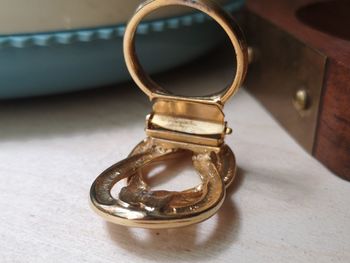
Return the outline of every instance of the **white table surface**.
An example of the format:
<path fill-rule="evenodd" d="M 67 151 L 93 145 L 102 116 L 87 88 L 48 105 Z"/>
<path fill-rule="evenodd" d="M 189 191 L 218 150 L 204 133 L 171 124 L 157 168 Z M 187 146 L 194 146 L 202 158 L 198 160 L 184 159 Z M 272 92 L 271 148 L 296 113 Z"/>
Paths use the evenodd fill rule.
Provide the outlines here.
<path fill-rule="evenodd" d="M 133 84 L 129 83 L 117 87 L 61 96 L 29 100 L 0 102 L 0 262 L 210 262 L 350 262 L 350 183 L 339 179 L 306 153 L 246 91 L 242 90 L 225 106 L 226 117 L 235 134 L 226 138 L 236 155 L 239 167 L 239 174 L 220 212 L 209 220 L 196 226 L 172 230 L 156 230 L 130 229 L 106 223 L 89 208 L 88 199 L 90 185 L 99 173 L 115 162 L 125 157 L 129 152 L 144 136 L 144 116 L 149 112 L 150 104 L 144 95 Z M 201 67 L 202 75 L 187 73 L 183 76 L 183 69 L 162 75 L 163 80 L 180 89 L 206 90 L 211 87 L 222 87 L 230 73 L 229 67 L 213 67 L 209 64 Z M 171 176 L 151 177 L 152 184 L 157 188 L 177 189 L 194 185 L 198 180 L 184 163 L 185 171 L 177 177 L 173 178 L 179 168 L 173 163 Z"/>

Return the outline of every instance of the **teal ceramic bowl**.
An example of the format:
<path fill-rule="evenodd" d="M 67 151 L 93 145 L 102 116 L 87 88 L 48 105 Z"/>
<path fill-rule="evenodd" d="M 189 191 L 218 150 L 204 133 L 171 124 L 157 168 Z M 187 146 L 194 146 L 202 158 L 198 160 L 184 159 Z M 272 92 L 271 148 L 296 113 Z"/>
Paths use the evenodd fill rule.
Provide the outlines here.
<path fill-rule="evenodd" d="M 0 99 L 5 99 L 53 94 L 104 86 L 126 81 L 130 78 L 125 66 L 122 51 L 122 41 L 125 24 L 115 26 L 77 30 L 33 34 L 11 35 L 0 35 Z M 139 25 L 137 39 L 137 51 L 142 63 L 150 74 L 164 71 L 194 59 L 211 49 L 221 41 L 222 35 L 214 22 L 201 13 L 193 13 L 186 15 L 159 20 L 149 21 Z M 242 8 L 245 0 L 232 0 L 224 8 L 230 12 L 235 12 Z"/>

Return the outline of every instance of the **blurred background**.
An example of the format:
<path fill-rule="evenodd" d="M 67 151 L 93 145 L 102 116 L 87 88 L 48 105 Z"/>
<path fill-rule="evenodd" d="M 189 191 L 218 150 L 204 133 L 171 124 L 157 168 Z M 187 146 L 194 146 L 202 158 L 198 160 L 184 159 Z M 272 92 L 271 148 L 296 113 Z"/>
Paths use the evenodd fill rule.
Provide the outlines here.
<path fill-rule="evenodd" d="M 106 223 L 93 213 L 88 204 L 88 195 L 91 184 L 105 168 L 125 158 L 133 147 L 145 138 L 144 121 L 151 107 L 148 97 L 132 82 L 125 66 L 122 50 L 122 41 L 126 23 L 142 0 L 0 0 L 0 262 L 143 262 L 294 262 L 309 263 L 350 262 L 350 212 L 349 208 L 350 184 L 340 178 L 350 180 L 350 18 L 350 0 L 217 0 L 242 26 L 252 54 L 245 86 L 225 105 L 226 120 L 234 133 L 224 139 L 237 156 L 238 174 L 233 186 L 228 192 L 225 202 L 217 215 L 199 225 L 173 230 L 152 231 L 125 228 Z M 172 7 L 156 12 L 145 19 L 138 28 L 136 46 L 142 65 L 157 83 L 174 93 L 188 95 L 205 95 L 224 88 L 235 74 L 234 52 L 221 28 L 204 14 L 184 8 Z M 158 189 L 177 190 L 195 186 L 201 181 L 192 168 L 191 161 L 182 163 L 177 159 L 169 168 L 170 172 L 149 176 L 150 185 Z"/>
<path fill-rule="evenodd" d="M 56 1 L 32 0 L 24 2 L 19 0 L 0 0 L 0 99 L 17 98 L 61 93 L 104 86 L 118 83 L 131 79 L 126 69 L 122 52 L 122 40 L 126 23 L 136 8 L 143 1 L 137 0 L 108 0 L 104 1 L 96 0 L 80 0 L 74 1 L 64 0 Z M 152 73 L 162 72 L 183 64 L 201 56 L 222 42 L 224 35 L 216 24 L 204 14 L 182 7 L 169 7 L 158 11 L 148 17 L 139 27 L 136 41 L 138 55 L 147 72 Z M 244 7 L 244 0 L 217 0 L 228 12 L 237 13 Z"/>

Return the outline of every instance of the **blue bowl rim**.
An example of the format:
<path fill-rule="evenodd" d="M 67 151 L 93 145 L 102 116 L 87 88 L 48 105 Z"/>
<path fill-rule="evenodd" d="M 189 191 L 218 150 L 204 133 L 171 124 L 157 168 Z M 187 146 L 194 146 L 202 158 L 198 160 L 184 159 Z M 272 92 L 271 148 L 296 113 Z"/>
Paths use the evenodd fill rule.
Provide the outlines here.
<path fill-rule="evenodd" d="M 65 45 L 80 42 L 89 42 L 95 40 L 109 40 L 123 37 L 125 29 L 125 22 L 120 24 L 91 28 L 84 28 L 72 30 L 56 31 L 7 35 L 0 35 L 0 48 L 22 48 L 35 46 Z M 198 12 L 194 12 L 189 14 L 171 17 L 164 19 L 158 19 L 146 21 L 141 23 L 138 28 L 137 33 L 145 35 L 151 33 L 162 32 L 169 29 L 177 29 L 186 26 L 190 26 L 204 22 L 209 19 L 204 13 Z M 229 12 L 233 12 L 239 10 L 243 7 L 245 0 L 232 0 L 224 6 L 225 10 Z"/>

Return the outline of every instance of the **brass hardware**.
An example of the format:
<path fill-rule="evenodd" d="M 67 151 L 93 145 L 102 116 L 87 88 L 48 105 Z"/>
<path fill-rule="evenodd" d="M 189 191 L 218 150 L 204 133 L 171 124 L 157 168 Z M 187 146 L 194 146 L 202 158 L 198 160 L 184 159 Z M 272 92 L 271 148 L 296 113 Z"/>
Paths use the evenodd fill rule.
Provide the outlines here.
<path fill-rule="evenodd" d="M 258 59 L 256 57 L 256 49 L 255 51 L 252 47 L 248 47 L 248 63 L 250 64 L 254 62 L 254 60 Z"/>
<path fill-rule="evenodd" d="M 239 28 L 228 14 L 217 4 L 208 0 L 154 0 L 144 2 L 136 11 L 127 26 L 124 38 L 124 53 L 127 66 L 131 75 L 136 83 L 149 97 L 153 104 L 152 112 L 146 118 L 146 130 L 147 138 L 134 148 L 129 157 L 107 169 L 96 179 L 91 188 L 90 197 L 93 209 L 107 220 L 117 224 L 134 227 L 153 228 L 169 228 L 185 226 L 206 220 L 218 210 L 224 201 L 226 189 L 234 179 L 236 171 L 236 166 L 234 154 L 224 142 L 225 135 L 231 133 L 224 119 L 223 107 L 225 103 L 237 90 L 241 85 L 246 74 L 248 61 L 248 54 L 244 38 Z M 141 20 L 147 15 L 158 8 L 173 5 L 188 6 L 206 13 L 221 25 L 229 37 L 231 41 L 236 54 L 236 70 L 234 79 L 227 89 L 212 95 L 200 97 L 182 97 L 171 94 L 152 81 L 142 68 L 136 56 L 134 45 L 134 38 L 137 27 Z M 202 183 L 196 187 L 182 191 L 152 191 L 143 178 L 141 168 L 153 162 L 161 162 L 169 158 L 174 158 L 186 152 L 191 152 L 194 167 L 201 177 Z M 127 186 L 121 190 L 118 197 L 111 196 L 111 188 L 122 179 L 127 179 Z"/>
<path fill-rule="evenodd" d="M 298 89 L 300 90 L 297 90 L 294 96 L 293 101 L 294 106 L 298 112 L 299 111 L 301 113 L 309 108 L 310 100 L 307 90 L 303 89 Z"/>

